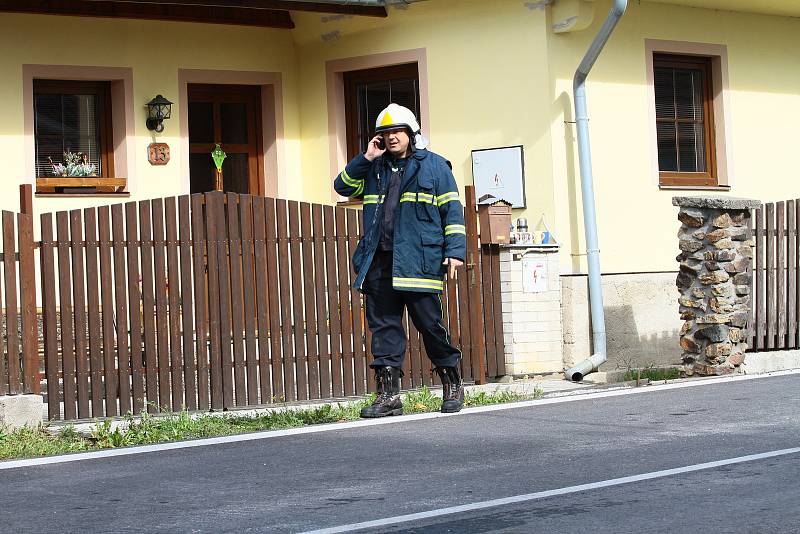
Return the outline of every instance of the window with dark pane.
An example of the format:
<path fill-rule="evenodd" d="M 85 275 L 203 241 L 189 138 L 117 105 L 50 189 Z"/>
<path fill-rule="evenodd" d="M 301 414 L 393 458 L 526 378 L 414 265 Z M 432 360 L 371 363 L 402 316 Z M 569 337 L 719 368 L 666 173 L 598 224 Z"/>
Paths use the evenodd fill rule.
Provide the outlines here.
<path fill-rule="evenodd" d="M 195 193 L 213 191 L 220 185 L 222 191 L 246 194 L 263 194 L 263 149 L 260 100 L 261 86 L 222 84 L 187 84 L 190 175 L 190 192 Z M 226 154 L 218 181 L 217 170 L 212 154 L 218 144 Z"/>
<path fill-rule="evenodd" d="M 407 64 L 348 72 L 344 74 L 345 98 L 345 111 L 347 130 L 348 159 L 366 150 L 368 142 L 374 135 L 375 122 L 380 111 L 393 102 L 406 107 L 413 111 L 422 124 L 424 118 L 419 116 L 419 77 L 417 63 Z"/>
<path fill-rule="evenodd" d="M 107 137 L 110 133 L 110 86 L 108 82 L 33 80 L 34 106 L 35 170 L 37 177 L 47 177 L 62 176 L 66 171 L 57 164 L 67 165 L 69 159 L 82 165 L 76 170 L 74 166 L 68 176 L 90 176 L 107 177 L 112 176 L 109 154 L 110 143 Z"/>
<path fill-rule="evenodd" d="M 713 148 L 713 124 L 710 58 L 691 56 L 655 55 L 654 60 L 654 83 L 659 172 L 663 183 L 698 185 L 711 185 L 716 184 Z"/>

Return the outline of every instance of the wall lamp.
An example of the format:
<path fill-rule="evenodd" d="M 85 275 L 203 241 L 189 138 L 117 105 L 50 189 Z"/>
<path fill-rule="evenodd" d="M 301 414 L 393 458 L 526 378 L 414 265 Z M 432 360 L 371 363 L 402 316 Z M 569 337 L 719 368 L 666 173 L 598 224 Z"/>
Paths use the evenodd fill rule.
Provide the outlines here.
<path fill-rule="evenodd" d="M 163 119 L 169 119 L 171 115 L 171 108 L 172 102 L 168 100 L 160 94 L 147 103 L 148 111 L 148 117 L 146 123 L 148 129 L 159 133 L 164 130 Z"/>

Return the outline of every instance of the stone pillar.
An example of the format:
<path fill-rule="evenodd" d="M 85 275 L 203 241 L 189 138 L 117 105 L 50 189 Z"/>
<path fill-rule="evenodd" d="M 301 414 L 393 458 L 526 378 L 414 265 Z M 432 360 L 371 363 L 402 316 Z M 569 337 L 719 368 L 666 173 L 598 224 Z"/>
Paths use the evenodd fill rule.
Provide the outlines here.
<path fill-rule="evenodd" d="M 683 351 L 682 359 L 687 374 L 715 375 L 731 373 L 737 370 L 744 360 L 751 304 L 750 290 L 751 284 L 750 268 L 754 242 L 749 224 L 751 209 L 760 207 L 761 201 L 723 197 L 673 197 L 673 205 L 680 207 L 678 218 L 682 225 L 678 234 L 680 253 L 677 257 L 680 267 L 676 282 L 680 292 L 679 305 L 681 319 L 685 321 L 680 332 L 680 344 Z"/>

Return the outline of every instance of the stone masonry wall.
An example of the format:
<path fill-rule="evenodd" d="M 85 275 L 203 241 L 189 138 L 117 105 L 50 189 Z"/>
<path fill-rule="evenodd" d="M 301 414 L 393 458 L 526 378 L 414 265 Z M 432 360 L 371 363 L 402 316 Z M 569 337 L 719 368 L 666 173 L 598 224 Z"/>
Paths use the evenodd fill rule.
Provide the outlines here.
<path fill-rule="evenodd" d="M 676 258 L 681 265 L 675 282 L 681 294 L 679 301 L 680 317 L 684 322 L 680 331 L 680 344 L 683 351 L 682 358 L 687 374 L 715 375 L 735 372 L 744 360 L 751 302 L 750 290 L 751 280 L 750 268 L 754 243 L 749 226 L 750 209 L 761 204 L 743 199 L 683 197 L 675 197 L 672 203 L 680 207 L 678 218 L 682 225 L 678 233 L 680 253 Z"/>

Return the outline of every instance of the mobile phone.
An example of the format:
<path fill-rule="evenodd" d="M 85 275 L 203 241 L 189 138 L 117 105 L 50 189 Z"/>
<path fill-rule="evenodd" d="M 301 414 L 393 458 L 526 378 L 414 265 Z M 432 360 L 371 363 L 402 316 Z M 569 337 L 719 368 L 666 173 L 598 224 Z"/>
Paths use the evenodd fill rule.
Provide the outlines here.
<path fill-rule="evenodd" d="M 376 143 L 376 144 L 379 149 L 384 150 L 385 148 L 385 143 L 383 138 L 381 137 L 379 137 Z"/>

